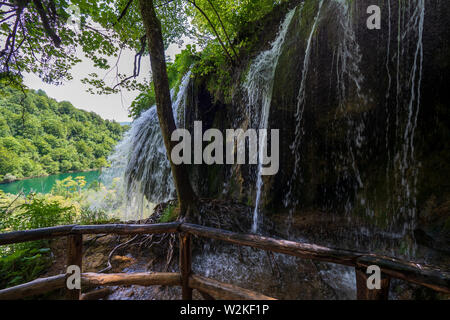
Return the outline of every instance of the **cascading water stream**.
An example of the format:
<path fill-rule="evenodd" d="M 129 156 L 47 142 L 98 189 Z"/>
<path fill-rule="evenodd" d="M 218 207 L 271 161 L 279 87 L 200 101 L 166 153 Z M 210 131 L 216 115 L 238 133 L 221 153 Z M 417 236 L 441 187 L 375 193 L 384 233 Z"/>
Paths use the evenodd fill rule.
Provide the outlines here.
<path fill-rule="evenodd" d="M 327 173 L 337 177 L 328 184 L 338 202 L 344 203 L 349 227 L 339 220 L 334 224 L 324 219 L 323 234 L 318 232 L 317 240 L 329 242 L 322 245 L 364 250 L 386 250 L 381 241 L 396 238 L 386 248 L 393 249 L 390 255 L 397 255 L 397 249 L 403 250 L 403 234 L 391 232 L 388 225 L 381 232 L 370 228 L 373 224 L 372 217 L 412 230 L 415 217 L 415 181 L 417 174 L 414 158 L 414 136 L 417 125 L 421 93 L 423 54 L 423 34 L 425 11 L 425 0 L 414 0 L 408 3 L 388 0 L 389 14 L 395 22 L 395 5 L 399 5 L 398 52 L 392 43 L 396 29 L 390 20 L 387 53 L 382 52 L 383 69 L 388 79 L 387 91 L 376 92 L 370 88 L 371 75 L 364 73 L 368 67 L 362 63 L 360 44 L 366 60 L 379 56 L 368 54 L 363 39 L 355 37 L 364 33 L 354 21 L 360 21 L 351 6 L 357 3 L 345 0 L 323 1 L 308 1 L 315 9 L 309 12 L 310 16 L 306 20 L 306 5 L 296 9 L 301 23 L 297 35 L 291 34 L 295 9 L 287 14 L 270 49 L 260 54 L 250 66 L 247 80 L 243 86 L 248 98 L 248 128 L 269 128 L 269 118 L 274 93 L 276 69 L 280 69 L 284 48 L 288 48 L 288 36 L 297 37 L 301 44 L 301 53 L 285 62 L 294 71 L 292 64 L 297 64 L 302 71 L 297 73 L 299 80 L 293 92 L 293 110 L 297 106 L 295 116 L 295 139 L 291 145 L 295 175 L 289 177 L 288 192 L 283 200 L 286 207 L 291 208 L 289 220 L 299 203 L 297 189 L 302 182 L 302 171 L 308 164 L 302 149 L 310 137 L 304 122 L 317 120 L 308 116 L 308 111 L 317 112 L 317 104 L 312 98 L 314 94 L 326 94 L 322 92 L 308 90 L 325 77 L 313 77 L 313 72 L 323 70 L 317 64 L 323 61 L 324 52 L 329 52 L 330 64 L 324 65 L 327 70 L 331 69 L 329 99 L 333 103 L 327 111 L 332 115 L 321 113 L 318 117 L 336 132 L 343 133 L 337 138 L 324 135 L 323 141 L 313 136 L 313 143 L 335 143 L 340 145 L 328 151 L 330 165 Z M 162 201 L 168 198 L 157 198 L 174 191 L 162 138 L 157 135 L 159 127 L 154 107 L 142 115 L 133 126 L 134 130 L 117 148 L 122 150 L 113 154 L 117 159 L 113 161 L 121 165 L 121 176 L 126 177 L 127 192 L 137 193 L 136 202 L 141 203 L 148 197 L 154 201 Z M 274 272 L 267 269 L 266 256 L 252 251 L 247 252 L 244 260 L 236 254 L 233 247 L 230 251 L 211 244 L 211 249 L 194 256 L 196 272 L 216 278 L 225 282 L 239 274 L 238 280 L 244 283 L 254 283 L 254 276 L 266 280 L 265 276 Z M 374 200 L 367 196 L 367 191 L 374 186 L 365 166 L 370 158 L 362 153 L 373 155 L 369 143 L 375 140 L 386 145 L 388 159 L 387 176 L 394 170 L 398 175 L 398 185 L 391 189 L 394 197 L 399 197 L 395 207 L 390 203 L 385 207 L 394 213 L 376 217 L 383 211 L 376 207 L 378 199 Z M 348 297 L 354 297 L 355 279 L 352 269 L 342 270 L 329 266 L 319 271 L 323 278 L 331 278 L 330 285 L 346 282 L 352 290 Z M 261 175 L 262 163 L 257 166 L 256 197 L 253 215 L 252 232 L 258 232 L 261 228 L 261 209 L 264 181 Z M 186 113 L 184 101 L 189 84 L 188 77 L 183 80 L 174 105 L 174 114 L 179 124 L 185 123 Z M 380 107 L 386 110 L 386 132 L 381 131 L 379 140 L 372 139 L 370 121 Z M 314 224 L 320 212 L 313 212 L 311 222 L 307 219 L 308 228 L 297 233 L 305 232 L 305 238 L 292 240 L 318 243 L 307 238 L 318 230 Z M 292 258 L 280 258 L 276 261 L 287 270 L 298 270 L 298 262 Z M 331 35 L 327 40 L 326 49 L 322 44 L 324 30 Z M 245 123 L 237 113 L 235 119 L 237 123 Z M 404 225 L 396 223 L 399 218 L 408 220 Z M 379 105 L 371 103 L 376 94 Z M 321 183 L 329 183 L 327 175 Z M 352 221 L 355 213 L 363 213 Z M 283 227 L 284 215 L 279 220 Z M 317 195 L 326 199 L 326 193 Z M 283 85 L 281 94 L 287 93 Z M 326 90 L 325 86 L 320 86 L 320 90 Z M 305 183 L 309 177 L 305 174 Z M 259 152 L 266 151 L 260 147 Z"/>
<path fill-rule="evenodd" d="M 343 163 L 337 163 L 335 168 L 341 165 L 347 168 L 352 169 L 343 174 L 343 179 L 349 179 L 349 177 L 354 177 L 353 190 L 356 198 L 359 190 L 364 189 L 364 184 L 358 166 L 356 158 L 356 154 L 361 148 L 364 142 L 364 132 L 365 128 L 364 117 L 356 120 L 351 117 L 350 112 L 346 110 L 351 94 L 352 88 L 355 91 L 358 102 L 358 109 L 361 110 L 363 106 L 367 104 L 367 97 L 362 93 L 362 89 L 364 78 L 359 66 L 362 58 L 352 22 L 352 18 L 348 2 L 337 0 L 340 19 L 339 27 L 342 33 L 337 45 L 336 72 L 337 78 L 336 85 L 336 89 L 338 97 L 338 108 L 335 114 L 335 121 L 339 112 L 343 113 L 347 123 L 346 144 L 345 156 L 338 156 L 343 159 Z M 347 214 L 351 211 L 352 207 L 347 199 Z M 371 215 L 370 207 L 366 206 L 366 214 Z M 364 198 L 360 198 L 360 203 L 364 206 L 366 202 Z"/>
<path fill-rule="evenodd" d="M 122 140 L 116 147 L 114 152 L 108 159 L 112 166 L 102 173 L 100 179 L 105 185 L 109 185 L 116 180 L 115 192 L 111 199 L 96 195 L 102 200 L 92 203 L 91 209 L 109 212 L 120 210 L 122 214 L 119 218 L 126 219 L 140 219 L 150 214 L 155 204 L 174 198 L 175 192 L 170 165 L 167 156 L 156 110 L 156 106 L 152 106 L 130 125 L 131 127 Z M 180 84 L 178 92 L 172 106 L 174 118 L 179 126 L 184 126 L 184 111 L 191 73 L 189 70 L 183 78 Z M 174 90 L 170 92 L 173 98 Z"/>
<path fill-rule="evenodd" d="M 400 224 L 403 229 L 397 231 L 404 235 L 415 229 L 417 205 L 416 201 L 418 168 L 415 160 L 414 139 L 420 107 L 424 52 L 423 54 L 423 35 L 425 15 L 425 0 L 415 0 L 407 2 L 396 2 L 388 1 L 389 13 L 394 12 L 391 7 L 397 5 L 397 26 L 396 30 L 397 50 L 391 54 L 390 49 L 391 31 L 389 37 L 386 66 L 389 84 L 386 96 L 386 148 L 388 155 L 386 169 L 386 177 L 388 192 L 387 210 L 391 211 L 390 229 L 397 228 Z M 394 71 L 395 77 L 390 75 L 389 60 L 396 64 Z M 394 97 L 390 98 L 390 86 L 394 80 L 396 84 L 392 91 L 396 92 Z M 392 108 L 388 108 L 392 100 Z"/>
<path fill-rule="evenodd" d="M 425 12 L 425 0 L 417 0 L 415 4 L 415 9 L 412 15 L 405 33 L 412 29 L 417 31 L 417 40 L 410 80 L 410 97 L 408 105 L 408 112 L 407 123 L 404 130 L 402 152 L 400 168 L 401 172 L 401 181 L 405 191 L 404 198 L 409 202 L 404 210 L 403 214 L 407 215 L 405 227 L 411 230 L 414 226 L 416 213 L 416 182 L 417 176 L 414 152 L 414 137 L 420 105 L 423 59 L 423 32 Z M 408 181 L 407 172 L 408 169 L 412 169 L 415 174 L 412 182 Z"/>
<path fill-rule="evenodd" d="M 270 49 L 259 54 L 250 67 L 246 82 L 242 85 L 247 94 L 248 102 L 248 118 L 258 124 L 258 129 L 268 129 L 270 109 L 272 97 L 275 73 L 278 62 L 286 35 L 295 12 L 293 8 L 286 16 L 281 26 L 277 37 L 272 44 Z M 255 206 L 253 216 L 252 231 L 257 233 L 259 221 L 259 205 L 261 196 L 261 192 L 263 184 L 262 175 L 262 162 L 259 161 L 257 171 L 256 194 Z M 267 141 L 267 137 L 263 136 L 259 144 L 259 159 L 261 159 L 265 151 L 265 144 L 261 141 Z"/>
<path fill-rule="evenodd" d="M 290 209 L 290 220 L 299 200 L 295 190 L 302 181 L 300 174 L 304 161 L 301 155 L 303 137 L 305 134 L 304 113 L 309 93 L 307 89 L 308 77 L 311 61 L 311 51 L 315 33 L 321 25 L 321 12 L 333 12 L 337 17 L 337 33 L 336 41 L 333 45 L 333 66 L 336 76 L 336 96 L 339 104 L 335 114 L 335 130 L 346 128 L 346 145 L 334 152 L 335 172 L 340 172 L 336 185 L 336 198 L 346 201 L 346 213 L 353 213 L 356 206 L 365 211 L 366 216 L 371 218 L 375 217 L 376 203 L 367 200 L 366 195 L 371 193 L 360 172 L 360 164 L 368 160 L 362 152 L 370 134 L 367 130 L 367 124 L 370 107 L 370 93 L 365 86 L 364 74 L 360 70 L 362 56 L 354 29 L 353 13 L 350 2 L 339 0 L 327 2 L 318 2 L 316 15 L 310 28 L 304 53 L 302 75 L 297 101 L 295 137 L 291 147 L 294 157 L 294 170 L 288 182 L 288 191 L 284 199 L 284 206 Z M 396 143 L 392 153 L 396 155 L 393 161 L 392 168 L 398 177 L 395 186 L 397 199 L 390 204 L 393 211 L 387 222 L 392 229 L 402 222 L 403 234 L 414 229 L 416 210 L 416 192 L 417 168 L 414 158 L 414 136 L 417 125 L 420 104 L 423 58 L 423 33 L 425 13 L 425 4 L 423 0 L 395 4 L 388 0 L 389 16 L 392 14 L 391 5 L 398 5 L 398 49 L 391 60 L 397 59 L 396 75 L 392 74 L 389 65 L 391 58 L 391 22 L 389 22 L 389 34 L 385 66 L 388 83 L 388 88 L 385 94 L 386 124 L 385 142 L 387 151 L 388 163 L 385 177 L 389 178 L 390 145 Z M 395 129 L 390 129 L 390 101 L 396 99 L 396 118 Z M 390 87 L 397 77 L 397 95 L 390 97 Z M 391 135 L 389 130 L 396 130 L 395 141 L 390 141 Z M 353 184 L 352 192 L 347 188 L 340 188 L 349 183 Z"/>
<path fill-rule="evenodd" d="M 321 8 L 322 10 L 323 0 L 319 2 L 318 8 L 307 42 L 304 59 L 303 60 L 303 66 L 301 82 L 299 92 L 297 98 L 297 107 L 295 117 L 296 122 L 295 135 L 295 139 L 291 147 L 294 157 L 294 170 L 291 178 L 289 182 L 289 190 L 285 197 L 284 206 L 291 205 L 290 216 L 290 220 L 292 220 L 292 212 L 295 208 L 298 202 L 292 194 L 293 190 L 292 186 L 297 178 L 299 173 L 298 171 L 300 167 L 300 155 L 301 139 L 304 133 L 304 130 L 302 124 L 303 115 L 305 107 L 306 93 L 306 82 L 308 73 L 311 50 L 311 46 L 313 35 L 316 30 L 320 16 Z M 301 11 L 299 16 L 301 19 Z"/>

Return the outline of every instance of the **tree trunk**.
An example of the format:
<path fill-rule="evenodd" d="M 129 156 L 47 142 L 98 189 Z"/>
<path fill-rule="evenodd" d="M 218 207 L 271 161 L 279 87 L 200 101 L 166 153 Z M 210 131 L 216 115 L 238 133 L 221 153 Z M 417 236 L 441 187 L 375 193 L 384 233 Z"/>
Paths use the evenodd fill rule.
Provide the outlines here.
<path fill-rule="evenodd" d="M 150 56 L 153 81 L 154 85 L 157 110 L 160 125 L 167 153 L 171 166 L 172 173 L 178 197 L 180 212 L 180 216 L 189 216 L 196 208 L 196 197 L 189 180 L 186 165 L 174 165 L 171 159 L 171 152 L 176 143 L 171 141 L 171 136 L 176 127 L 175 121 L 173 115 L 169 83 L 167 74 L 164 47 L 160 22 L 157 17 L 154 7 L 153 0 L 140 0 L 139 3 L 141 15 L 146 33 L 147 40 Z"/>

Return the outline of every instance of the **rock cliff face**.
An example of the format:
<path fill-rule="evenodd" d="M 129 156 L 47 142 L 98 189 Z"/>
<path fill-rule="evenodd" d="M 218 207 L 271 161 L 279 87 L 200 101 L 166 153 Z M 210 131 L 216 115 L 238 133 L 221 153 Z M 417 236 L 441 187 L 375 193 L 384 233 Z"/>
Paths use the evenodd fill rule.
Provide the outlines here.
<path fill-rule="evenodd" d="M 259 187 L 257 165 L 213 166 L 193 166 L 192 175 L 198 192 L 205 197 L 231 197 L 255 206 L 256 193 L 261 192 L 259 207 L 264 218 L 275 212 L 287 212 L 286 218 L 298 215 L 306 209 L 358 217 L 358 223 L 403 235 L 414 230 L 418 241 L 430 241 L 436 246 L 449 242 L 448 236 L 450 228 L 449 203 L 450 152 L 448 142 L 450 137 L 449 114 L 450 53 L 449 8 L 443 1 L 433 0 L 394 1 L 386 0 L 378 2 L 381 9 L 381 30 L 368 30 L 366 22 L 370 15 L 366 13 L 372 1 L 307 1 L 299 4 L 293 2 L 277 9 L 261 24 L 249 27 L 250 32 L 259 33 L 261 41 L 255 50 L 242 59 L 242 64 L 233 71 L 233 96 L 230 102 L 207 90 L 209 78 L 196 78 L 191 81 L 186 106 L 186 123 L 192 124 L 194 120 L 203 120 L 203 129 L 258 128 L 280 129 L 280 170 L 275 176 L 263 177 Z M 267 126 L 262 122 L 263 112 L 267 112 Z M 247 90 L 251 81 L 254 91 Z M 258 78 L 265 72 L 265 79 Z M 283 22 L 287 28 L 283 34 Z"/>

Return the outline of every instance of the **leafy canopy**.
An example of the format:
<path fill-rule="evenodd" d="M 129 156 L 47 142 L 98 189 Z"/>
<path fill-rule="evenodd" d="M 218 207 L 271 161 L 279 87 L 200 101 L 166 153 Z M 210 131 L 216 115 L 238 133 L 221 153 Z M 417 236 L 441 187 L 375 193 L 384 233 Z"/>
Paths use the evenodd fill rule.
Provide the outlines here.
<path fill-rule="evenodd" d="M 71 70 L 85 58 L 89 59 L 101 70 L 110 72 L 114 71 L 116 84 L 110 85 L 105 82 L 104 75 L 93 73 L 86 76 L 83 81 L 92 94 L 114 93 L 123 88 L 130 90 L 138 90 L 142 93 L 133 104 L 131 112 L 133 116 L 139 115 L 144 103 L 149 107 L 153 100 L 151 81 L 143 80 L 138 82 L 137 77 L 142 71 L 140 67 L 142 59 L 147 53 L 146 39 L 137 1 L 129 0 L 18 0 L 0 2 L 0 38 L 5 39 L 4 46 L 0 50 L 0 77 L 8 79 L 10 83 L 19 84 L 25 72 L 37 74 L 44 82 L 60 84 L 65 80 L 72 79 Z M 239 49 L 247 44 L 237 36 L 242 27 L 260 18 L 269 12 L 277 5 L 287 0 L 153 0 L 161 24 L 165 46 L 174 43 L 181 44 L 188 38 L 207 54 L 200 54 L 198 73 L 204 75 L 237 63 L 239 59 Z M 130 61 L 130 72 L 120 73 L 117 67 L 117 62 L 124 50 L 132 50 L 137 53 L 134 61 Z"/>

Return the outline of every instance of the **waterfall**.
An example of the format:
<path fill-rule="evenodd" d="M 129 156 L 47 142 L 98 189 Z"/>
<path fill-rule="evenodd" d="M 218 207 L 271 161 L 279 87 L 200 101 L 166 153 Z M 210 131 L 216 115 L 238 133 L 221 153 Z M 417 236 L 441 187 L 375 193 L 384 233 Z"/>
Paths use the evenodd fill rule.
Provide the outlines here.
<path fill-rule="evenodd" d="M 248 118 L 251 126 L 252 122 L 257 123 L 258 129 L 268 129 L 270 108 L 271 104 L 275 73 L 278 62 L 286 35 L 295 12 L 293 8 L 286 16 L 280 27 L 279 32 L 270 49 L 259 54 L 251 65 L 247 77 L 247 79 L 243 85 L 243 89 L 247 93 L 248 105 Z M 255 206 L 253 216 L 252 231 L 257 233 L 259 221 L 259 205 L 263 183 L 262 176 L 262 162 L 259 161 L 257 171 L 256 194 Z M 264 144 L 260 141 L 267 141 L 267 137 L 263 136 L 260 140 L 259 150 L 260 160 L 265 151 Z"/>
<path fill-rule="evenodd" d="M 361 7 L 355 2 L 343 0 L 323 1 L 307 1 L 296 9 L 297 13 L 289 12 L 281 26 L 277 37 L 270 49 L 257 56 L 250 66 L 247 78 L 243 86 L 247 99 L 248 128 L 268 128 L 276 70 L 280 67 L 278 61 L 281 55 L 297 52 L 297 60 L 292 59 L 292 69 L 298 71 L 294 111 L 295 130 L 290 147 L 293 165 L 286 182 L 286 191 L 282 196 L 283 205 L 289 210 L 289 222 L 303 196 L 300 191 L 308 175 L 311 170 L 321 170 L 325 182 L 317 186 L 323 189 L 323 209 L 347 213 L 349 224 L 355 214 L 359 217 L 354 222 L 371 232 L 370 226 L 388 228 L 383 231 L 398 233 L 398 226 L 405 233 L 414 229 L 416 213 L 416 188 L 418 168 L 415 159 L 415 148 L 414 141 L 420 107 L 424 55 L 423 48 L 423 33 L 425 14 L 425 0 L 416 0 L 407 2 L 386 0 L 385 10 L 389 20 L 386 25 L 385 51 L 381 52 L 382 70 L 379 73 L 385 75 L 386 91 L 380 92 L 377 87 L 371 88 L 374 83 L 373 74 L 363 74 L 367 67 L 364 62 L 381 53 L 366 50 L 368 46 L 359 37 L 364 36 L 366 30 L 359 30 Z M 328 109 L 321 119 L 330 119 L 330 131 L 337 135 L 325 140 L 319 135 L 310 137 L 308 131 L 310 118 L 305 117 L 310 108 L 317 108 L 320 100 L 330 102 L 333 107 Z M 330 168 L 309 169 L 304 155 L 306 148 L 314 148 L 319 142 L 330 143 L 330 153 L 326 155 L 332 161 Z M 322 70 L 318 64 L 323 62 L 329 49 L 331 67 L 330 84 L 327 98 L 318 100 L 316 88 L 324 88 L 318 81 L 323 81 L 323 76 L 313 76 L 313 70 Z M 261 222 L 261 208 L 265 181 L 261 175 L 262 164 L 258 164 L 255 189 L 256 193 L 252 230 L 256 233 Z M 377 172 L 370 173 L 367 169 L 385 155 L 386 168 L 382 168 L 386 179 L 385 190 L 375 183 Z M 374 146 L 385 145 L 386 154 L 375 154 Z M 317 130 L 317 120 L 311 110 L 311 130 Z M 385 128 L 373 122 L 374 116 L 386 124 Z M 326 34 L 331 35 L 324 46 L 317 40 L 326 38 Z M 295 17 L 301 21 L 294 28 L 291 20 Z M 294 41 L 301 41 L 301 46 L 290 45 Z M 398 43 L 395 49 L 395 33 Z M 285 43 L 289 36 L 289 48 Z M 394 22 L 397 17 L 398 27 Z M 381 119 L 380 114 L 386 117 Z"/>
<path fill-rule="evenodd" d="M 392 211 L 388 222 L 392 232 L 401 222 L 403 235 L 414 229 L 416 213 L 416 193 L 417 167 L 414 157 L 414 138 L 420 104 L 423 56 L 423 32 L 425 13 L 425 0 L 418 0 L 407 2 L 394 2 L 387 0 L 387 13 L 389 17 L 385 65 L 387 80 L 387 89 L 385 95 L 385 139 L 387 163 L 386 168 L 386 183 L 388 196 L 394 198 L 391 202 L 387 201 L 386 208 Z M 344 1 L 336 0 L 339 10 L 339 29 L 342 36 L 338 41 L 336 52 L 336 82 L 339 104 L 339 112 L 343 113 L 347 123 L 347 150 L 342 154 L 336 155 L 337 166 L 349 169 L 339 178 L 343 181 L 350 179 L 355 180 L 353 188 L 358 207 L 363 208 L 367 217 L 374 217 L 374 211 L 373 204 L 367 201 L 365 196 L 369 191 L 360 174 L 358 164 L 360 160 L 367 160 L 365 155 L 360 154 L 360 150 L 366 150 L 362 146 L 371 132 L 366 132 L 367 113 L 361 108 L 368 104 L 367 87 L 363 91 L 364 78 L 359 66 L 362 59 L 359 47 L 352 24 L 349 4 Z M 393 5 L 398 5 L 397 52 L 391 52 L 391 42 Z M 357 109 L 362 110 L 356 118 L 346 109 L 352 96 L 356 98 Z M 391 129 L 391 101 L 395 101 L 395 127 Z M 388 182 L 391 168 L 394 172 L 394 187 Z M 349 213 L 354 209 L 354 205 L 348 200 L 347 212 Z M 397 61 L 396 70 L 390 68 L 389 61 Z M 396 92 L 391 96 L 391 87 L 396 80 Z M 393 141 L 391 131 L 396 133 Z"/>
<path fill-rule="evenodd" d="M 362 58 L 359 45 L 357 41 L 350 5 L 347 1 L 335 0 L 327 2 L 319 1 L 316 7 L 316 13 L 312 23 L 308 30 L 308 35 L 302 60 L 302 68 L 300 84 L 297 99 L 295 118 L 295 132 L 294 139 L 290 147 L 294 159 L 293 171 L 287 183 L 287 191 L 284 197 L 284 206 L 289 209 L 288 226 L 288 234 L 292 223 L 293 213 L 299 204 L 298 187 L 304 181 L 301 172 L 303 164 L 302 150 L 305 131 L 305 121 L 304 114 L 310 95 L 307 89 L 308 75 L 311 63 L 312 48 L 317 32 L 322 26 L 321 14 L 335 15 L 336 25 L 332 26 L 336 29 L 337 38 L 333 39 L 332 48 L 333 55 L 331 61 L 330 90 L 332 90 L 333 83 L 332 79 L 335 74 L 335 91 L 337 103 L 337 107 L 334 112 L 334 120 L 331 124 L 331 130 L 337 131 L 346 128 L 345 143 L 337 152 L 333 154 L 335 171 L 340 173 L 336 181 L 336 197 L 341 199 L 347 213 L 353 210 L 352 197 L 359 197 L 360 204 L 364 206 L 366 201 L 358 192 L 363 189 L 365 184 L 361 175 L 358 163 L 361 156 L 360 150 L 366 141 L 365 136 L 366 127 L 364 106 L 367 105 L 368 100 L 363 89 L 364 77 L 360 69 L 360 65 Z M 349 183 L 352 185 L 353 194 L 349 193 L 349 189 L 341 188 Z M 372 215 L 371 211 L 368 206 L 367 214 Z M 324 24 L 324 28 L 329 27 Z"/>
<path fill-rule="evenodd" d="M 338 0 L 337 10 L 340 18 L 339 23 L 339 29 L 343 35 L 338 39 L 336 61 L 336 89 L 338 97 L 338 108 L 335 114 L 335 123 L 338 113 L 343 113 L 347 123 L 346 146 L 345 155 L 339 154 L 335 166 L 336 169 L 340 166 L 347 168 L 343 173 L 341 180 L 354 180 L 353 187 L 353 191 L 356 199 L 358 191 L 364 188 L 364 184 L 358 166 L 356 156 L 365 141 L 364 136 L 365 127 L 364 116 L 364 112 L 356 119 L 350 114 L 350 110 L 346 110 L 354 90 L 357 103 L 357 109 L 361 110 L 363 106 L 367 104 L 368 99 L 362 92 L 364 78 L 359 66 L 362 59 L 358 42 L 357 42 L 351 14 L 349 4 Z M 372 213 L 363 196 L 360 196 L 359 202 L 362 206 L 366 206 L 366 214 L 370 216 Z M 348 197 L 352 195 L 347 195 L 346 213 L 350 213 L 353 208 Z"/>
<path fill-rule="evenodd" d="M 90 206 L 92 210 L 114 211 L 121 210 L 120 219 L 141 219 L 151 213 L 155 204 L 169 200 L 176 196 L 171 170 L 159 124 L 156 107 L 153 106 L 140 115 L 131 125 L 130 130 L 126 132 L 123 138 L 116 147 L 114 153 L 107 159 L 111 164 L 111 168 L 105 169 L 100 178 L 104 185 L 110 185 L 115 181 L 113 198 L 99 196 L 100 200 Z M 171 90 L 173 114 L 178 126 L 184 126 L 186 96 L 190 82 L 190 70 L 182 79 L 175 99 L 173 99 L 176 90 Z"/>
<path fill-rule="evenodd" d="M 304 129 L 302 123 L 306 100 L 306 84 L 309 67 L 312 39 L 318 24 L 323 3 L 323 0 L 319 2 L 317 13 L 316 15 L 308 37 L 303 62 L 303 66 L 302 75 L 299 92 L 297 98 L 297 106 L 295 116 L 296 125 L 295 130 L 295 139 L 291 146 L 294 157 L 294 170 L 290 180 L 288 183 L 289 187 L 289 190 L 284 199 L 285 206 L 291 205 L 290 220 L 292 219 L 292 213 L 299 201 L 293 196 L 293 185 L 298 177 L 300 166 L 301 156 L 300 154 L 301 140 L 304 133 Z M 301 19 L 301 11 L 299 16 Z"/>
<path fill-rule="evenodd" d="M 418 168 L 415 159 L 415 136 L 420 106 L 424 58 L 423 33 L 425 14 L 425 0 L 415 0 L 408 2 L 386 0 L 386 15 L 392 18 L 386 25 L 386 39 L 379 43 L 385 46 L 382 52 L 367 50 L 368 46 L 361 38 L 367 30 L 359 30 L 360 8 L 356 3 L 344 0 L 316 1 L 309 0 L 288 12 L 281 23 L 276 37 L 267 50 L 259 54 L 250 64 L 246 79 L 241 88 L 245 96 L 246 116 L 237 114 L 231 117 L 244 128 L 270 129 L 269 119 L 273 101 L 278 101 L 279 89 L 274 83 L 278 70 L 290 69 L 289 78 L 280 76 L 281 81 L 296 79 L 291 97 L 279 100 L 293 105 L 279 106 L 292 119 L 293 139 L 281 147 L 291 147 L 283 157 L 292 157 L 292 165 L 280 177 L 286 188 L 277 198 L 289 211 L 289 221 L 305 195 L 306 201 L 313 201 L 320 196 L 325 201 L 311 204 L 326 212 L 349 213 L 348 220 L 357 215 L 355 222 L 371 231 L 370 227 L 378 224 L 388 232 L 397 232 L 398 227 L 411 231 L 414 227 L 416 216 L 416 183 Z M 102 173 L 102 180 L 115 184 L 115 193 L 105 193 L 109 207 L 120 209 L 130 217 L 141 217 L 151 209 L 152 204 L 172 198 L 175 194 L 169 163 L 166 156 L 155 107 L 151 107 L 135 120 L 109 160 L 113 166 Z M 261 176 L 262 162 L 252 168 L 249 179 L 255 190 L 252 231 L 261 232 L 264 191 L 272 181 Z M 173 92 L 173 111 L 179 127 L 185 126 L 185 101 L 189 85 L 189 73 L 183 79 L 177 92 Z M 311 142 L 325 149 L 324 168 L 308 168 L 305 150 L 309 150 Z M 379 72 L 386 84 L 381 89 L 368 87 L 374 84 L 373 75 L 363 73 L 367 68 L 364 62 L 376 57 L 382 63 Z M 371 158 L 384 163 L 381 167 L 386 178 L 380 178 L 380 187 L 371 175 Z M 309 183 L 309 172 L 321 174 L 318 186 L 310 195 L 299 191 Z M 331 103 L 323 108 L 326 114 L 318 116 L 323 123 L 317 125 L 315 109 L 323 100 Z M 330 79 L 314 75 L 324 60 L 327 71 L 331 68 Z M 311 134 L 307 130 L 323 129 L 326 121 L 330 131 L 339 136 Z M 386 123 L 385 132 L 380 124 L 369 123 L 377 116 L 381 123 Z M 376 155 L 378 142 L 386 154 Z M 315 99 L 319 94 L 329 94 L 327 99 Z M 259 143 L 259 154 L 266 152 L 265 146 Z M 278 61 L 285 61 L 285 55 L 291 57 L 286 66 Z M 324 79 L 331 84 L 328 89 L 322 83 Z M 324 192 L 317 197 L 313 192 Z M 386 186 L 386 190 L 375 190 Z M 326 37 L 327 44 L 321 44 Z M 277 96 L 273 97 L 275 87 Z"/>
<path fill-rule="evenodd" d="M 399 97 L 405 90 L 406 100 L 405 105 L 402 109 L 401 103 L 397 103 L 397 115 L 406 109 L 407 116 L 405 125 L 400 124 L 397 119 L 398 130 L 404 125 L 402 136 L 402 145 L 397 149 L 396 159 L 401 175 L 400 180 L 402 193 L 400 200 L 402 204 L 400 208 L 399 217 L 403 219 L 405 223 L 404 228 L 411 230 L 414 228 L 416 213 L 416 196 L 417 166 L 415 162 L 414 147 L 414 137 L 417 124 L 417 120 L 420 107 L 423 60 L 423 35 L 425 12 L 425 0 L 416 0 L 412 3 L 408 3 L 412 6 L 413 12 L 407 20 L 403 30 L 399 27 L 398 42 L 399 40 L 399 48 L 403 46 L 407 47 L 412 45 L 406 41 L 410 41 L 412 37 L 417 37 L 416 42 L 412 47 L 414 51 L 412 65 L 406 64 L 405 70 L 400 70 L 400 59 L 398 63 L 398 73 L 403 72 L 406 76 L 407 82 L 403 89 L 400 83 L 397 84 L 398 92 Z M 398 74 L 397 80 L 398 82 L 400 77 Z M 399 16 L 399 25 L 401 20 Z M 411 174 L 412 178 L 408 178 Z"/>

